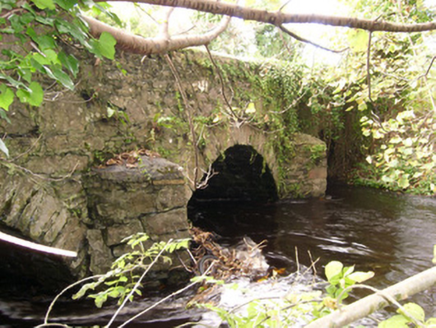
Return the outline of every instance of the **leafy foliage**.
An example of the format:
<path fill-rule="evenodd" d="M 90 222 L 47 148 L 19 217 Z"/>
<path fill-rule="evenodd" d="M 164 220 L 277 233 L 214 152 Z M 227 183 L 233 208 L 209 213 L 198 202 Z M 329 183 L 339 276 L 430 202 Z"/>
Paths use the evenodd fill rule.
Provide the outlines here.
<path fill-rule="evenodd" d="M 375 172 L 375 176 L 383 187 L 394 190 L 409 190 L 416 193 L 432 194 L 436 192 L 436 175 L 435 171 L 436 161 L 436 156 L 434 153 L 434 132 L 436 125 L 433 115 L 429 115 L 417 117 L 413 110 L 399 112 L 395 118 L 385 121 L 380 124 L 371 119 L 364 117 L 363 122 L 364 135 L 371 136 L 377 141 L 381 141 L 379 150 L 373 155 L 367 157 L 367 161 L 375 166 L 379 169 Z"/>
<path fill-rule="evenodd" d="M 90 1 L 83 2 L 75 0 L 30 0 L 26 1 L 4 0 L 0 5 L 0 11 L 5 9 L 6 13 L 0 19 L 1 40 L 5 46 L 1 47 L 0 64 L 0 79 L 5 83 L 0 86 L 0 118 L 7 119 L 6 113 L 16 97 L 21 102 L 34 106 L 38 106 L 43 102 L 44 90 L 37 75 L 47 76 L 69 90 L 74 88 L 73 79 L 77 77 L 79 69 L 79 61 L 67 48 L 71 47 L 85 49 L 101 59 L 106 58 L 113 59 L 115 40 L 110 34 L 104 32 L 97 41 L 89 35 L 87 24 L 79 17 L 80 9 L 91 8 L 102 11 L 103 7 Z"/>
<path fill-rule="evenodd" d="M 149 240 L 149 236 L 144 233 L 139 233 L 126 238 L 121 242 L 126 242 L 133 250 L 125 254 L 116 259 L 112 265 L 111 270 L 94 282 L 85 284 L 73 297 L 73 299 L 78 299 L 82 297 L 90 291 L 97 289 L 102 290 L 96 293 L 90 294 L 87 297 L 94 298 L 96 306 L 100 308 L 109 298 L 118 299 L 119 306 L 128 297 L 131 302 L 133 299 L 133 293 L 140 296 L 143 294 L 140 289 L 141 285 L 140 272 L 147 272 L 155 264 L 158 259 L 165 263 L 171 263 L 171 258 L 167 255 L 178 250 L 188 248 L 190 239 L 184 239 L 167 242 L 156 242 L 146 249 L 144 243 Z"/>

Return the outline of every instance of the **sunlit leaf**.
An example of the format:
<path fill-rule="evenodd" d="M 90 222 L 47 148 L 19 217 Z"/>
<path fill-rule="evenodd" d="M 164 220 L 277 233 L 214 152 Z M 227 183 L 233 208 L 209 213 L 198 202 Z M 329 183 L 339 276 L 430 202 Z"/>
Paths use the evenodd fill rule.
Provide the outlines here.
<path fill-rule="evenodd" d="M 252 114 L 256 112 L 256 109 L 254 103 L 250 102 L 245 111 L 248 114 Z"/>
<path fill-rule="evenodd" d="M 410 319 L 415 319 L 420 321 L 424 321 L 425 319 L 425 313 L 422 307 L 415 303 L 408 303 L 404 305 L 402 309 L 401 308 L 396 311 L 400 314 L 401 314 Z"/>
<path fill-rule="evenodd" d="M 9 107 L 13 102 L 15 96 L 12 90 L 5 85 L 1 83 L 0 88 L 0 108 L 2 108 L 8 111 Z"/>
<path fill-rule="evenodd" d="M 65 10 L 69 10 L 73 8 L 79 2 L 76 0 L 52 0 L 63 9 Z"/>
<path fill-rule="evenodd" d="M 325 268 L 325 274 L 327 278 L 328 282 L 329 281 L 334 277 L 341 273 L 343 268 L 343 264 L 341 262 L 337 261 L 332 261 L 328 263 Z"/>
<path fill-rule="evenodd" d="M 44 66 L 44 69 L 47 74 L 47 75 L 56 80 L 69 89 L 72 90 L 74 89 L 74 84 L 70 78 L 67 74 L 57 67 L 53 66 L 47 67 L 49 66 Z"/>
<path fill-rule="evenodd" d="M 355 29 L 357 30 L 350 30 L 348 33 L 348 39 L 351 49 L 355 52 L 357 52 L 366 51 L 366 50 L 368 46 L 368 41 L 369 37 L 367 32 L 363 30 L 359 30 Z"/>
<path fill-rule="evenodd" d="M 409 320 L 403 316 L 401 315 L 395 315 L 390 318 L 386 320 L 379 323 L 378 328 L 409 328 L 408 324 L 409 322 Z"/>
<path fill-rule="evenodd" d="M 0 150 L 4 153 L 5 153 L 8 158 L 9 156 L 9 151 L 2 139 L 0 139 Z"/>
<path fill-rule="evenodd" d="M 40 9 L 47 9 L 45 8 L 51 9 L 55 9 L 55 3 L 54 5 L 53 0 L 30 0 Z"/>
<path fill-rule="evenodd" d="M 399 187 L 403 189 L 405 189 L 410 186 L 409 180 L 407 176 L 402 176 L 398 181 L 398 183 L 397 181 Z"/>
<path fill-rule="evenodd" d="M 44 92 L 40 84 L 36 82 L 33 82 L 29 84 L 28 90 L 21 89 L 17 90 L 16 94 L 22 103 L 27 103 L 33 106 L 38 106 L 42 103 L 43 99 Z"/>
<path fill-rule="evenodd" d="M 374 278 L 374 272 L 370 271 L 366 272 L 362 272 L 359 271 L 355 272 L 354 272 L 349 275 L 348 278 L 358 283 L 360 283 L 367 280 L 372 278 L 373 276 Z"/>
<path fill-rule="evenodd" d="M 99 48 L 102 56 L 103 56 L 109 59 L 114 59 L 115 51 L 115 47 L 116 41 L 114 37 L 109 33 L 108 32 L 104 32 L 100 35 L 99 42 Z"/>

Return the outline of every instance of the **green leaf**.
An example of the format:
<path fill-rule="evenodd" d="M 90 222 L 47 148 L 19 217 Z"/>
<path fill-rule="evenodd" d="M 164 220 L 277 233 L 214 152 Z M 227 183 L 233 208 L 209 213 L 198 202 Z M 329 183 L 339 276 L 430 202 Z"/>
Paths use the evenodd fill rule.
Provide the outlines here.
<path fill-rule="evenodd" d="M 13 102 L 15 96 L 14 94 L 6 85 L 2 84 L 1 86 L 0 84 L 0 108 L 2 108 L 8 111 L 9 107 Z"/>
<path fill-rule="evenodd" d="M 28 103 L 33 106 L 38 106 L 42 103 L 43 99 L 44 92 L 40 84 L 36 82 L 31 82 L 29 86 L 30 90 L 31 88 L 30 97 Z"/>
<path fill-rule="evenodd" d="M 22 103 L 27 103 L 33 106 L 38 106 L 42 103 L 43 99 L 43 95 L 44 93 L 42 88 L 39 83 L 35 82 L 32 82 L 27 89 L 28 90 L 22 89 L 17 90 L 16 94 L 19 99 Z"/>
<path fill-rule="evenodd" d="M 115 110 L 109 107 L 107 107 L 107 114 L 108 118 L 110 118 L 115 114 Z M 134 241 L 131 243 L 133 247 L 137 245 L 139 242 L 135 240 L 136 241 Z"/>
<path fill-rule="evenodd" d="M 99 42 L 99 49 L 101 53 L 101 55 L 109 59 L 114 59 L 115 51 L 115 47 L 116 41 L 114 37 L 109 33 L 108 32 L 104 32 L 100 35 Z"/>
<path fill-rule="evenodd" d="M 54 49 L 56 46 L 54 39 L 52 36 L 44 35 L 40 36 L 38 36 L 35 40 L 35 42 L 37 42 L 41 50 L 45 53 L 46 53 L 46 49 Z M 54 50 L 50 50 L 52 51 Z"/>
<path fill-rule="evenodd" d="M 49 9 L 54 9 L 56 8 L 54 2 L 53 4 L 53 0 L 32 0 L 32 1 L 38 8 L 43 10 L 44 9 L 48 8 Z"/>
<path fill-rule="evenodd" d="M 51 66 L 50 69 L 48 66 L 44 66 L 44 69 L 47 74 L 48 75 L 59 82 L 64 86 L 70 90 L 74 90 L 74 84 L 73 82 L 68 75 L 59 68 L 55 66 Z"/>
<path fill-rule="evenodd" d="M 408 324 L 409 322 L 409 320 L 403 316 L 401 315 L 394 315 L 394 316 L 386 320 L 379 323 L 378 328 L 409 328 Z"/>
<path fill-rule="evenodd" d="M 354 270 L 354 265 L 350 267 L 345 267 L 343 270 L 343 277 L 345 277 L 351 274 Z"/>
<path fill-rule="evenodd" d="M 407 318 L 411 320 L 410 316 L 419 321 L 424 321 L 425 319 L 425 313 L 422 307 L 418 305 L 415 303 L 408 303 L 403 306 L 403 309 L 398 309 L 397 312 L 401 314 Z"/>
<path fill-rule="evenodd" d="M 342 273 L 343 265 L 341 262 L 337 261 L 332 261 L 328 263 L 325 268 L 325 274 L 327 278 L 328 282 L 329 281 L 334 277 Z"/>
<path fill-rule="evenodd" d="M 78 2 L 77 0 L 55 0 L 53 1 L 63 9 L 67 11 L 73 8 Z"/>
<path fill-rule="evenodd" d="M 95 303 L 96 307 L 101 308 L 104 302 L 106 302 L 107 298 L 108 295 L 106 294 L 99 294 L 95 299 Z"/>
<path fill-rule="evenodd" d="M 46 58 L 50 63 L 51 64 L 60 64 L 60 61 L 58 59 L 58 55 L 54 50 L 50 49 L 47 49 L 43 51 L 43 52 L 46 57 Z"/>
<path fill-rule="evenodd" d="M 64 67 L 65 67 L 72 73 L 74 77 L 76 77 L 79 70 L 79 61 L 72 55 L 67 55 L 63 52 L 61 52 L 58 54 L 58 58 Z"/>
<path fill-rule="evenodd" d="M 82 25 L 77 22 L 71 23 L 67 21 L 59 19 L 56 19 L 55 24 L 60 34 L 68 34 L 72 36 L 76 39 L 81 43 L 83 44 L 87 38 L 87 36 L 86 32 L 82 29 Z"/>
<path fill-rule="evenodd" d="M 96 284 L 95 282 L 91 282 L 93 283 L 88 283 L 82 286 L 82 288 L 75 294 L 72 297 L 73 300 L 78 299 L 84 296 L 87 291 L 91 289 L 92 291 L 95 288 Z"/>
<path fill-rule="evenodd" d="M 360 283 L 374 277 L 374 272 L 371 271 L 367 272 L 362 272 L 358 271 L 353 273 L 352 273 L 347 277 L 355 282 L 356 282 Z"/>
<path fill-rule="evenodd" d="M 405 189 L 409 187 L 410 185 L 409 180 L 407 176 L 401 176 L 397 183 L 400 188 Z"/>
<path fill-rule="evenodd" d="M 7 157 L 9 157 L 9 153 L 8 149 L 2 139 L 0 139 L 0 150 L 5 153 Z"/>
<path fill-rule="evenodd" d="M 356 52 L 366 51 L 368 44 L 368 39 L 369 37 L 367 32 L 363 30 L 350 30 L 348 33 L 348 40 L 350 44 L 351 49 Z"/>

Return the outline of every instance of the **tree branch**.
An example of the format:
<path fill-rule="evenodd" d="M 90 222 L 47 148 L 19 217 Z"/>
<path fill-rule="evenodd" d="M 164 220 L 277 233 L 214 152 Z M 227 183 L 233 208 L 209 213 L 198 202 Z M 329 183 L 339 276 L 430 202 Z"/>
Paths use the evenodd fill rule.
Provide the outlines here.
<path fill-rule="evenodd" d="M 296 14 L 284 13 L 280 11 L 270 11 L 239 6 L 231 3 L 206 0 L 127 0 L 130 2 L 144 3 L 156 5 L 185 8 L 209 13 L 241 18 L 245 20 L 251 20 L 271 24 L 277 26 L 290 23 L 314 23 L 333 26 L 360 29 L 371 31 L 396 32 L 402 32 L 407 33 L 428 31 L 436 29 L 436 22 L 409 24 L 402 24 L 377 20 L 363 19 L 348 17 L 323 15 L 309 14 Z M 110 0 L 116 2 L 127 1 L 125 0 Z M 104 0 L 97 0 L 98 3 Z"/>
<path fill-rule="evenodd" d="M 403 300 L 413 295 L 429 288 L 436 283 L 436 267 L 433 267 L 392 286 L 385 289 L 380 293 L 376 293 L 366 297 L 330 314 L 315 321 L 314 321 L 305 327 L 308 328 L 342 327 L 367 316 L 374 312 L 383 308 L 389 304 L 385 297 L 387 296 L 395 299 L 396 300 Z"/>
<path fill-rule="evenodd" d="M 160 54 L 193 46 L 199 46 L 208 44 L 222 33 L 227 27 L 230 21 L 231 17 L 226 17 L 210 32 L 200 35 L 177 36 L 166 38 L 167 37 L 145 38 L 131 34 L 114 27 L 110 26 L 90 17 L 82 16 L 82 19 L 89 25 L 90 33 L 97 38 L 104 32 L 110 33 L 117 41 L 117 48 L 123 50 L 133 53 L 145 55 L 154 54 Z"/>
<path fill-rule="evenodd" d="M 347 50 L 349 49 L 347 48 L 340 50 L 335 50 L 324 47 L 304 38 L 303 38 L 289 30 L 284 27 L 285 26 L 280 25 L 279 28 L 279 29 L 297 40 L 301 42 L 307 43 L 324 50 L 335 53 L 341 53 Z"/>

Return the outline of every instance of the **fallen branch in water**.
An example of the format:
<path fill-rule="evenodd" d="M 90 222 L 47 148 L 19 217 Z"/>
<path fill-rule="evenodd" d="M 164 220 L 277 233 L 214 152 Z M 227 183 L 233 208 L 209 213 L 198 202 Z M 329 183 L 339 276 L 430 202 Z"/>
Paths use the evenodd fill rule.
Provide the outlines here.
<path fill-rule="evenodd" d="M 398 283 L 381 291 L 366 297 L 328 315 L 312 322 L 305 328 L 331 328 L 342 327 L 367 316 L 376 311 L 380 310 L 390 304 L 389 298 L 393 298 L 397 301 L 403 300 L 413 295 L 423 291 L 429 288 L 436 283 L 436 267 L 433 267 Z"/>
<path fill-rule="evenodd" d="M 46 253 L 64 256 L 69 257 L 77 257 L 77 252 L 73 251 L 66 250 L 58 248 L 46 246 L 15 237 L 2 232 L 0 232 L 0 240 L 6 241 L 7 242 L 34 250 Z"/>

